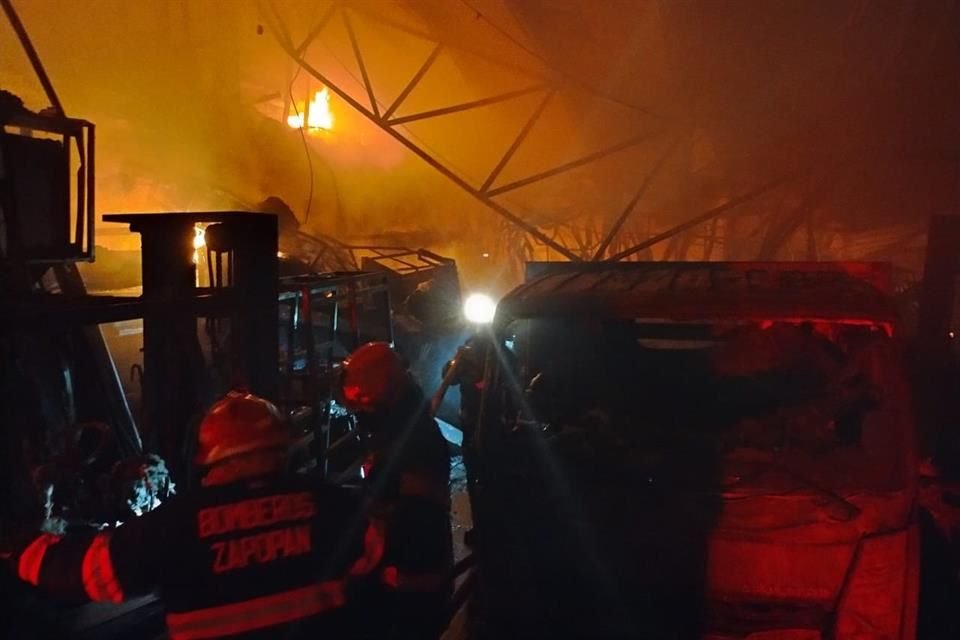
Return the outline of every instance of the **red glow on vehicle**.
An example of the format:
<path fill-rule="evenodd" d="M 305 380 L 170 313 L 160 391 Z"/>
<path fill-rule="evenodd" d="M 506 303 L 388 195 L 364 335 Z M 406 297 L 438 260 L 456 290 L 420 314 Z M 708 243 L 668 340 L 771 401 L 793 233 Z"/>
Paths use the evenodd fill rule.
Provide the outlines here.
<path fill-rule="evenodd" d="M 892 337 L 894 333 L 893 323 L 857 318 L 834 319 L 802 317 L 800 318 L 787 318 L 767 319 L 759 321 L 760 328 L 766 330 L 771 328 L 776 324 L 811 325 L 814 330 L 828 338 L 833 339 L 835 326 L 851 326 L 866 327 L 876 330 L 882 330 L 887 337 Z"/>

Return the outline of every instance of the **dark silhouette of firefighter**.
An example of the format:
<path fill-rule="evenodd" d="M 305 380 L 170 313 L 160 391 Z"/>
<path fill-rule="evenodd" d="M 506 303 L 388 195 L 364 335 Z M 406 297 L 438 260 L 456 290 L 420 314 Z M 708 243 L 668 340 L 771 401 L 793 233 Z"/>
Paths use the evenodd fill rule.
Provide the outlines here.
<path fill-rule="evenodd" d="M 461 429 L 464 433 L 465 441 L 473 435 L 479 415 L 483 387 L 484 363 L 484 355 L 490 339 L 486 334 L 478 333 L 469 337 L 458 351 L 455 358 L 444 365 L 442 373 L 445 379 L 448 375 L 452 367 L 456 367 L 450 381 L 450 385 L 456 385 L 460 387 L 461 400 L 458 414 Z"/>
<path fill-rule="evenodd" d="M 452 386 L 459 386 L 460 402 L 458 414 L 460 428 L 463 434 L 461 449 L 467 480 L 467 490 L 472 499 L 476 486 L 477 451 L 476 440 L 476 433 L 479 420 L 483 389 L 484 365 L 486 351 L 492 341 L 486 332 L 479 332 L 470 336 L 458 350 L 455 357 L 444 365 L 442 372 L 444 380 Z M 464 537 L 472 545 L 474 535 L 471 529 Z"/>
<path fill-rule="evenodd" d="M 450 526 L 449 455 L 447 444 L 431 415 L 423 392 L 397 353 L 387 343 L 369 343 L 357 349 L 344 363 L 340 389 L 344 405 L 357 416 L 359 428 L 364 438 L 366 456 L 363 468 L 366 493 L 372 505 L 371 512 L 385 521 L 387 542 L 384 560 L 389 572 L 383 581 L 395 591 L 384 594 L 376 634 L 380 637 L 410 637 L 427 638 L 440 636 L 446 623 L 452 572 L 452 543 Z"/>
<path fill-rule="evenodd" d="M 353 613 L 364 608 L 355 599 L 396 574 L 383 565 L 384 527 L 378 520 L 366 516 L 359 496 L 347 489 L 284 474 L 290 437 L 274 405 L 248 393 L 233 391 L 214 405 L 200 424 L 196 460 L 204 472 L 198 491 L 173 498 L 156 509 L 115 528 L 56 536 L 48 533 L 5 544 L 3 557 L 20 578 L 67 602 L 103 601 L 117 602 L 156 591 L 165 606 L 169 637 L 176 640 L 241 636 L 245 638 L 315 637 L 338 638 L 359 637 Z"/>

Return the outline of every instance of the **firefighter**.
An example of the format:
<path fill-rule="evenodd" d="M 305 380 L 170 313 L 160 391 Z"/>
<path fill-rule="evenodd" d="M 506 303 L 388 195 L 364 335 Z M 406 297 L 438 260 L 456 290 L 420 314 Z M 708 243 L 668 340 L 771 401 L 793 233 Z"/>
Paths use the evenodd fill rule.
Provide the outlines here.
<path fill-rule="evenodd" d="M 483 334 L 477 333 L 469 337 L 459 349 L 454 360 L 448 361 L 443 368 L 442 373 L 445 378 L 454 365 L 457 369 L 451 383 L 460 387 L 461 401 L 459 411 L 460 426 L 466 440 L 475 430 L 479 416 L 480 404 L 483 386 L 483 380 L 486 350 L 489 343 L 489 337 Z"/>
<path fill-rule="evenodd" d="M 21 579 L 70 602 L 101 601 L 118 602 L 155 591 L 164 603 L 170 639 L 241 637 L 355 637 L 347 606 L 366 580 L 373 580 L 383 555 L 383 526 L 365 516 L 359 496 L 339 487 L 284 476 L 289 435 L 273 404 L 246 392 L 233 391 L 214 404 L 200 424 L 196 460 L 204 472 L 198 491 L 173 498 L 156 509 L 113 529 L 59 536 L 44 534 L 17 545 L 4 544 L 6 560 Z"/>
<path fill-rule="evenodd" d="M 450 526 L 449 455 L 446 442 L 431 415 L 424 394 L 401 358 L 386 342 L 361 345 L 343 364 L 340 393 L 342 402 L 357 418 L 358 429 L 363 436 L 366 456 L 363 469 L 365 491 L 372 505 L 371 511 L 385 521 L 387 543 L 381 582 L 385 590 L 381 598 L 383 615 L 378 619 L 391 627 L 377 630 L 379 637 L 400 637 L 392 625 L 409 630 L 416 629 L 416 638 L 437 638 L 445 626 L 452 579 L 452 542 Z"/>
<path fill-rule="evenodd" d="M 483 381 L 486 350 L 490 342 L 489 335 L 478 333 L 469 337 L 459 349 L 455 358 L 443 366 L 443 378 L 450 378 L 450 384 L 460 386 L 459 426 L 463 434 L 461 449 L 467 480 L 467 490 L 472 503 L 475 495 L 476 481 L 476 472 L 478 461 L 476 435 L 479 420 L 483 386 Z M 474 536 L 472 528 L 463 535 L 468 545 L 472 545 Z M 451 368 L 454 368 L 453 375 L 450 375 Z"/>

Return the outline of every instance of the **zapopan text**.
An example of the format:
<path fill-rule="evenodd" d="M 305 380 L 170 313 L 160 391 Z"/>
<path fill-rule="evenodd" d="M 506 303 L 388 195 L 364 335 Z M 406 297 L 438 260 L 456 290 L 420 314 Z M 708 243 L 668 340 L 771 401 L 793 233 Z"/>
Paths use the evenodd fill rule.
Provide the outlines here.
<path fill-rule="evenodd" d="M 210 507 L 200 510 L 197 517 L 198 533 L 200 539 L 285 523 L 302 522 L 316 515 L 316 506 L 310 493 L 300 492 L 246 500 L 234 503 Z M 265 564 L 279 559 L 308 554 L 312 548 L 310 523 L 280 528 L 275 528 L 256 534 L 214 542 L 210 545 L 214 555 L 212 571 L 217 574 L 232 570 L 245 568 L 253 564 Z"/>

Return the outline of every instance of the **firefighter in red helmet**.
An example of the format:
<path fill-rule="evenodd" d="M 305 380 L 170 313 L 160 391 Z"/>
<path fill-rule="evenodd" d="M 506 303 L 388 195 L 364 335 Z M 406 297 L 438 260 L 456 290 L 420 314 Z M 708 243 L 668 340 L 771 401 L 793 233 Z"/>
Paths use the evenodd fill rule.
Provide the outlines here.
<path fill-rule="evenodd" d="M 365 491 L 373 507 L 371 511 L 384 519 L 387 539 L 381 582 L 380 610 L 385 613 L 375 624 L 400 625 L 416 638 L 435 638 L 441 634 L 445 625 L 452 581 L 452 542 L 450 526 L 449 454 L 446 442 L 431 414 L 423 392 L 397 353 L 387 343 L 375 342 L 360 346 L 343 364 L 340 389 L 342 402 L 355 415 L 365 444 L 366 458 L 363 467 Z M 397 637 L 394 628 L 377 628 L 376 633 L 382 637 Z"/>
<path fill-rule="evenodd" d="M 354 593 L 364 592 L 363 583 L 374 579 L 384 554 L 383 525 L 366 516 L 359 497 L 343 488 L 284 476 L 289 434 L 274 405 L 249 393 L 233 391 L 213 405 L 200 424 L 196 460 L 204 473 L 198 491 L 174 497 L 153 511 L 120 526 L 90 533 L 44 534 L 15 545 L 4 544 L 4 558 L 21 579 L 69 601 L 119 601 L 156 591 L 165 605 L 169 637 L 174 640 L 198 638 L 357 637 L 347 610 Z"/>
<path fill-rule="evenodd" d="M 370 342 L 355 350 L 343 364 L 342 371 L 342 396 L 346 407 L 359 416 L 371 415 L 393 408 L 404 394 L 415 384 L 401 358 L 386 342 Z"/>

